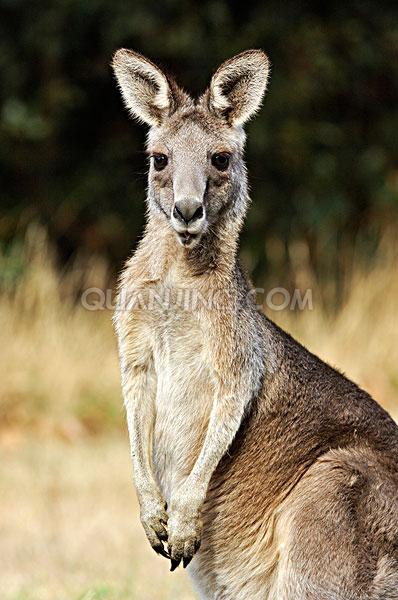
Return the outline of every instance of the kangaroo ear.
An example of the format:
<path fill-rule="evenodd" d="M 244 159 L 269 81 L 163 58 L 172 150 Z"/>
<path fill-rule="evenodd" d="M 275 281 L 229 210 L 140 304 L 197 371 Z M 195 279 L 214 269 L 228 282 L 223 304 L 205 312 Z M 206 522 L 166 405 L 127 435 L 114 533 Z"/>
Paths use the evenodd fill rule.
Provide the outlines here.
<path fill-rule="evenodd" d="M 262 50 L 248 50 L 224 62 L 218 69 L 212 78 L 210 86 L 210 108 L 220 115 L 226 116 L 231 125 L 242 125 L 259 109 L 266 89 L 270 66 L 268 58 Z"/>
<path fill-rule="evenodd" d="M 172 84 L 158 67 L 141 55 L 130 50 L 120 49 L 114 55 L 112 64 L 125 105 L 133 117 L 150 125 L 160 125 L 165 116 L 169 115 L 175 108 L 175 99 L 173 95 Z"/>

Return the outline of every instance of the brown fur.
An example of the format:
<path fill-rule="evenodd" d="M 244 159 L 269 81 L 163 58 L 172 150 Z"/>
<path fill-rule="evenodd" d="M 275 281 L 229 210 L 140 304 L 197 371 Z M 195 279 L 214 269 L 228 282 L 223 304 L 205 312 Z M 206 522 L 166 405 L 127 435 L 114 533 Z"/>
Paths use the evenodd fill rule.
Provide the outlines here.
<path fill-rule="evenodd" d="M 151 163 L 148 193 L 148 221 L 144 237 L 121 277 L 119 303 L 115 316 L 134 471 L 142 522 L 153 549 L 171 559 L 173 568 L 194 558 L 188 569 L 202 599 L 331 600 L 398 600 L 398 428 L 388 415 L 364 392 L 300 345 L 256 310 L 248 281 L 237 260 L 238 238 L 248 204 L 246 174 L 243 159 L 244 134 L 241 125 L 258 109 L 266 86 L 268 61 L 261 51 L 249 51 L 224 63 L 214 75 L 208 91 L 195 103 L 148 60 L 130 51 L 118 51 L 113 64 L 128 108 L 151 125 L 148 140 L 148 154 L 168 156 L 167 166 L 157 171 Z M 203 215 L 182 225 L 174 210 L 181 198 L 203 206 Z M 228 169 L 216 170 L 212 158 L 219 153 L 229 153 Z M 195 306 L 181 306 L 181 290 L 201 299 Z M 216 304 L 207 304 L 216 295 Z"/>

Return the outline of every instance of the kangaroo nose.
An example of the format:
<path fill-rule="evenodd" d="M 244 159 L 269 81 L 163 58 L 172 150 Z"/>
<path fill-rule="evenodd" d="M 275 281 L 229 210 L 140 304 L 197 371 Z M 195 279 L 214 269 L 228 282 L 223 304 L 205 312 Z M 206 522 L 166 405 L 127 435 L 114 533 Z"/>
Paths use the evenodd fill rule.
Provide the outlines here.
<path fill-rule="evenodd" d="M 173 216 L 180 221 L 186 224 L 186 225 L 202 218 L 204 213 L 203 204 L 199 200 L 191 198 L 184 198 L 175 202 L 173 210 Z"/>

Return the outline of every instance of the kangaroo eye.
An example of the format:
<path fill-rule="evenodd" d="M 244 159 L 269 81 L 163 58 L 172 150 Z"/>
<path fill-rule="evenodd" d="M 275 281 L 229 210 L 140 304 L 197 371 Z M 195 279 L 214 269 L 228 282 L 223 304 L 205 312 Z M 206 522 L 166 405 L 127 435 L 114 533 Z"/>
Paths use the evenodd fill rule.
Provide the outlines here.
<path fill-rule="evenodd" d="M 164 169 L 168 163 L 168 158 L 166 155 L 162 154 L 155 154 L 151 157 L 153 157 L 153 161 L 154 167 L 156 171 L 160 171 Z"/>
<path fill-rule="evenodd" d="M 220 171 L 224 171 L 228 168 L 230 160 L 230 154 L 228 153 L 216 153 L 212 155 L 211 160 L 212 165 Z"/>

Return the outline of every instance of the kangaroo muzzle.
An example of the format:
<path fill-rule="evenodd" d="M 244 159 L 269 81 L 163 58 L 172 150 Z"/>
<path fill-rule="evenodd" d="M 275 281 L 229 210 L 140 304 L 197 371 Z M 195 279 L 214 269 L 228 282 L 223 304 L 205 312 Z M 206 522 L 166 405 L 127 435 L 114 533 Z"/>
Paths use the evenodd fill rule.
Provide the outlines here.
<path fill-rule="evenodd" d="M 206 226 L 206 212 L 203 202 L 195 198 L 185 197 L 174 202 L 171 215 L 171 223 L 173 228 L 176 232 L 179 240 L 182 245 L 186 247 L 194 245 L 198 241 Z"/>

